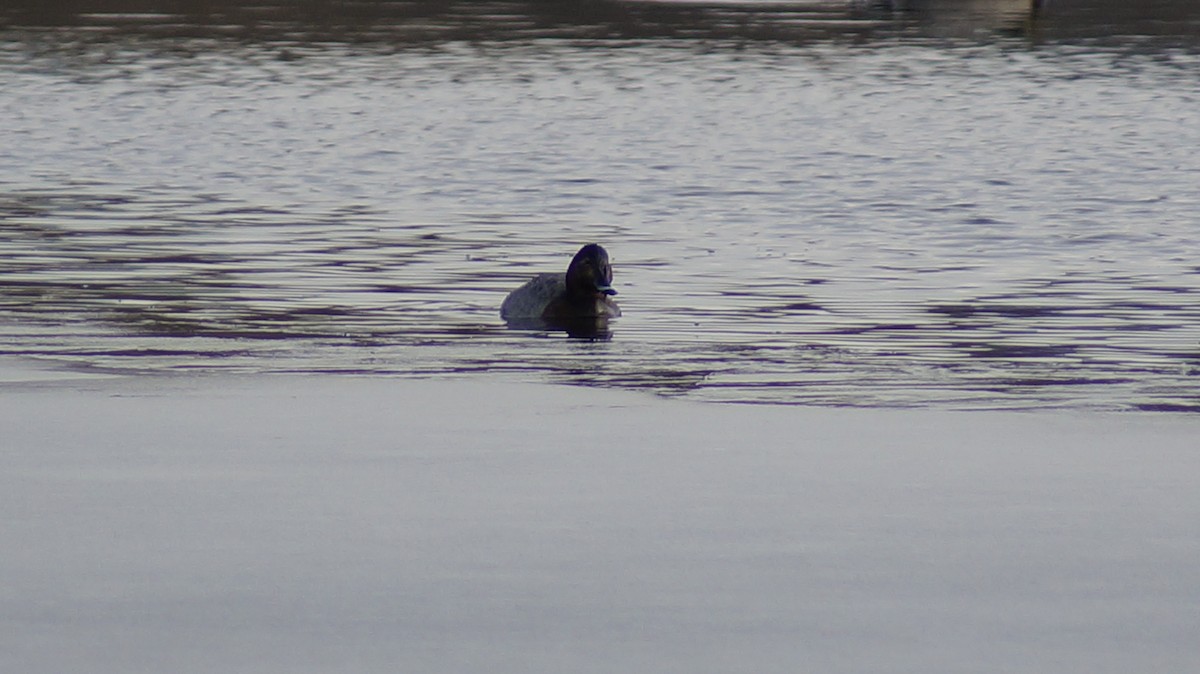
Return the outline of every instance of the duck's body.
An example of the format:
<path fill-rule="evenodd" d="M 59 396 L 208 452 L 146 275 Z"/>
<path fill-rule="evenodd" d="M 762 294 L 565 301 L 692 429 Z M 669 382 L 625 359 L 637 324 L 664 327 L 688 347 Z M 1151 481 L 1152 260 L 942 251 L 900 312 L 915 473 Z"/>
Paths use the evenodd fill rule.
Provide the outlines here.
<path fill-rule="evenodd" d="M 580 249 L 573 259 L 566 273 L 546 273 L 540 274 L 510 293 L 501 305 L 501 317 L 511 323 L 525 323 L 536 320 L 554 323 L 584 319 L 606 319 L 619 317 L 621 312 L 618 306 L 611 298 L 617 291 L 611 287 L 612 275 L 606 250 L 596 244 L 589 244 Z"/>

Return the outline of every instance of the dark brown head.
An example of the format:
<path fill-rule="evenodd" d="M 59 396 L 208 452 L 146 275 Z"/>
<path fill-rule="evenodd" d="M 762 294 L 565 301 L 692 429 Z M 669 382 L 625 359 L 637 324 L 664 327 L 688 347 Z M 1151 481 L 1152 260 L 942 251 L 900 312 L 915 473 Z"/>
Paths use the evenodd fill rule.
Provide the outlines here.
<path fill-rule="evenodd" d="M 578 297 L 594 297 L 598 295 L 614 295 L 618 292 L 611 287 L 612 273 L 607 252 L 599 244 L 589 244 L 582 247 L 572 260 L 566 274 L 566 284 L 569 293 Z"/>

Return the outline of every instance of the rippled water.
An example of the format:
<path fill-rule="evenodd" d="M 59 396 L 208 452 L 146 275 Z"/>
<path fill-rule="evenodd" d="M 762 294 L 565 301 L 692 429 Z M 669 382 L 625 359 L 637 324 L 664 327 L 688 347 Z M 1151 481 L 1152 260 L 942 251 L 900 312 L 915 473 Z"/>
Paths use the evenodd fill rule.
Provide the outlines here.
<path fill-rule="evenodd" d="M 1104 3 L 1051 3 L 1038 14 L 980 0 L 970 12 L 864 3 L 660 4 L 592 3 L 378 3 L 341 22 L 264 5 L 198 17 L 120 12 L 44 17 L 27 8 L 4 15 L 0 53 L 0 330 L 5 354 L 100 371 L 342 372 L 413 376 L 499 376 L 634 388 L 704 400 L 969 408 L 1200 409 L 1200 55 L 1196 11 L 1102 22 Z M 506 330 L 497 313 L 505 293 L 537 271 L 557 271 L 587 241 L 601 241 L 612 255 L 623 315 L 609 341 L 571 340 L 560 334 Z"/>

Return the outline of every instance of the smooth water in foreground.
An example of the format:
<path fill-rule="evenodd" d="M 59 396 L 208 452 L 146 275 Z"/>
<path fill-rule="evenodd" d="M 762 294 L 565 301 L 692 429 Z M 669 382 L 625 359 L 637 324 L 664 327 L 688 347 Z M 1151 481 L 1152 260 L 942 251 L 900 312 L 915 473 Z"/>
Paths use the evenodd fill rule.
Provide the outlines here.
<path fill-rule="evenodd" d="M 1048 4 L 1041 12 L 1012 14 L 1005 3 L 971 3 L 992 10 L 884 9 L 872 3 L 779 3 L 768 5 L 665 3 L 382 3 L 352 19 L 269 6 L 215 9 L 205 16 L 122 12 L 44 16 L 19 2 L 0 21 L 0 331 L 3 353 L 86 371 L 340 372 L 428 377 L 488 375 L 635 389 L 705 400 L 860 406 L 1200 410 L 1200 46 L 1197 11 L 1181 9 L 1150 23 L 1083 0 Z M 601 241 L 612 255 L 624 315 L 607 341 L 569 340 L 558 334 L 507 330 L 496 312 L 505 293 L 535 272 L 561 270 L 580 243 Z"/>
<path fill-rule="evenodd" d="M 611 673 L 615 672 L 948 674 L 1194 672 L 1200 662 L 1196 628 L 1200 614 L 1200 467 L 1194 415 L 1037 414 L 698 404 L 625 392 L 480 380 L 399 381 L 376 377 L 119 377 L 70 386 L 36 384 L 0 388 L 0 424 L 10 451 L 0 452 L 0 537 L 7 545 L 0 561 L 0 670 L 25 674 L 163 672 Z"/>

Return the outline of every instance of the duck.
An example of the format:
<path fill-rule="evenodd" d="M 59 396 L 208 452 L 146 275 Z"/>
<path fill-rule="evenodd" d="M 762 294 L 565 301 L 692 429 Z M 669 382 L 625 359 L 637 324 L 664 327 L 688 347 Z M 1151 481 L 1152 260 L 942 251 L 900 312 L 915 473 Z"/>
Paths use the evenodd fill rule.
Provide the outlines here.
<path fill-rule="evenodd" d="M 513 327 L 528 327 L 544 325 L 551 327 L 569 323 L 576 325 L 580 322 L 603 322 L 621 315 L 620 307 L 610 298 L 618 292 L 612 286 L 612 272 L 607 251 L 600 244 L 590 243 L 580 248 L 571 261 L 565 273 L 541 273 L 507 295 L 500 308 L 501 317 Z"/>

